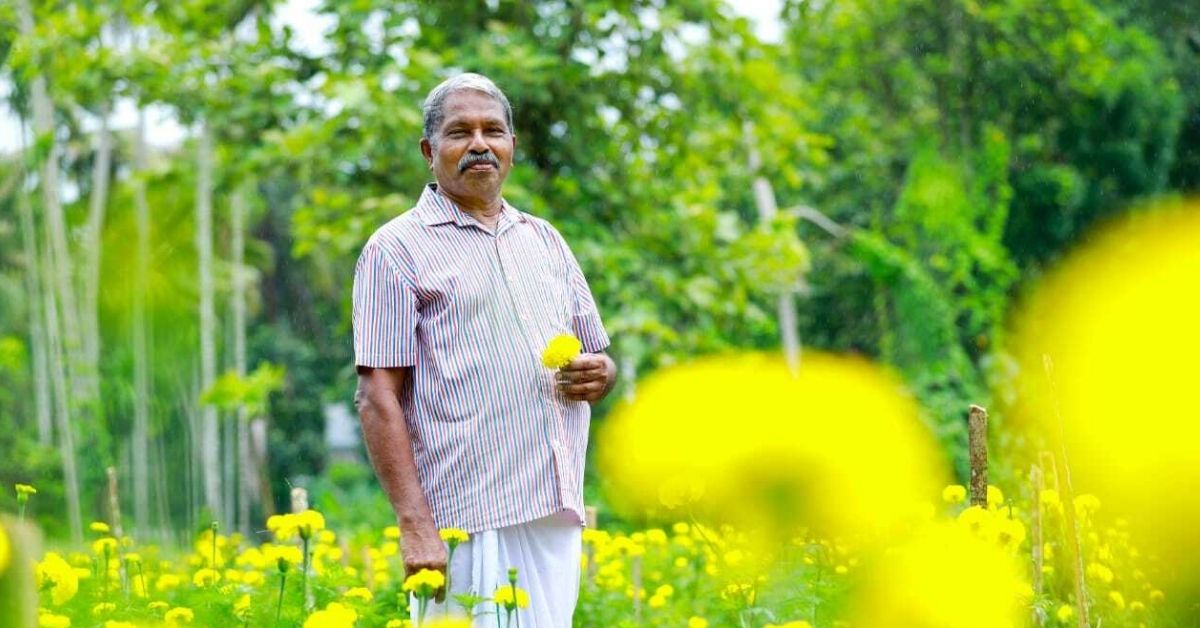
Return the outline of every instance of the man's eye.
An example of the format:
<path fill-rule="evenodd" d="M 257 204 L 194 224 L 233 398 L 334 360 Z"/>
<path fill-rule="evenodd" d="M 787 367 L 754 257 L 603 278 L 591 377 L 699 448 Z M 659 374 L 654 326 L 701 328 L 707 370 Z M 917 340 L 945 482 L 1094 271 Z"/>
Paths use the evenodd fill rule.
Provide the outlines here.
<path fill-rule="evenodd" d="M 466 135 L 465 131 L 459 130 L 452 130 L 447 133 L 447 136 L 453 138 L 458 138 L 462 137 Z"/>
<path fill-rule="evenodd" d="M 491 136 L 503 136 L 507 133 L 502 129 L 495 128 L 489 130 L 488 133 Z"/>

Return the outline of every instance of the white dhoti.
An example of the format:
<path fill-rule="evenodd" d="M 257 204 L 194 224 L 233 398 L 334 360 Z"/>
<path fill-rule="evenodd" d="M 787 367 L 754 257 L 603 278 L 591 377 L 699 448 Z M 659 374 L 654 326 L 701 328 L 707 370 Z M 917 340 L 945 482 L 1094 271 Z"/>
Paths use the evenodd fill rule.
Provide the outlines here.
<path fill-rule="evenodd" d="M 475 607 L 472 625 L 476 628 L 507 628 L 505 610 L 490 601 L 498 587 L 508 586 L 508 569 L 518 569 L 518 587 L 529 593 L 530 607 L 518 610 L 520 628 L 570 628 L 579 592 L 582 543 L 582 527 L 577 515 L 570 511 L 563 511 L 555 515 L 518 525 L 475 533 L 468 542 L 457 546 L 449 566 L 451 591 L 444 604 L 429 603 L 425 617 L 426 623 L 447 616 L 462 618 L 465 614 L 452 596 L 463 593 L 472 593 L 489 600 Z M 413 623 L 417 626 L 417 602 L 410 598 Z M 497 625 L 497 611 L 501 620 Z M 511 626 L 518 626 L 515 618 Z"/>

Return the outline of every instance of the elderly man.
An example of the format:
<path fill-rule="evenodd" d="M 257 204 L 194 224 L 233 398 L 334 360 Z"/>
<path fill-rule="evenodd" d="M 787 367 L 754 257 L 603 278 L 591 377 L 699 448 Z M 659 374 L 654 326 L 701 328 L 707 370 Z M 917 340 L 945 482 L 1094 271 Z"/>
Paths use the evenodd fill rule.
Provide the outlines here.
<path fill-rule="evenodd" d="M 617 368 L 604 351 L 609 342 L 584 275 L 562 236 L 546 221 L 517 210 L 502 199 L 501 188 L 511 168 L 516 144 L 509 101 L 491 80 L 476 74 L 460 74 L 433 88 L 424 102 L 424 134 L 419 145 L 436 182 L 426 185 L 415 207 L 382 226 L 366 243 L 355 272 L 353 295 L 354 348 L 359 380 L 356 401 L 369 454 L 398 519 L 406 574 L 424 569 L 449 570 L 452 595 L 469 591 L 489 599 L 514 567 L 532 603 L 521 615 L 522 627 L 569 627 L 578 594 L 583 513 L 582 486 L 591 405 L 611 391 Z M 568 332 L 582 340 L 583 354 L 555 373 L 540 362 L 549 339 Z M 456 549 L 451 565 L 438 529 L 454 527 L 472 534 L 470 540 Z M 476 609 L 478 626 L 494 626 L 491 603 Z"/>

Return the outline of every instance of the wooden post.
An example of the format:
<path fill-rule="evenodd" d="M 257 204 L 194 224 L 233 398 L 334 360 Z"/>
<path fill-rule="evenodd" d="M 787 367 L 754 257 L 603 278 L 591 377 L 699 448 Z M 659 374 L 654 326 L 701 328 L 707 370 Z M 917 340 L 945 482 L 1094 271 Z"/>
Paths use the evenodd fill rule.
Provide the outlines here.
<path fill-rule="evenodd" d="M 969 432 L 970 484 L 970 505 L 987 507 L 987 489 L 988 485 L 987 470 L 987 423 L 988 415 L 986 409 L 980 406 L 972 404 L 969 408 L 968 424 Z"/>
<path fill-rule="evenodd" d="M 37 528 L 27 523 L 20 523 L 8 517 L 0 517 L 0 535 L 6 535 L 7 566 L 0 566 L 0 615 L 5 625 L 17 628 L 32 628 L 38 625 L 38 598 L 34 571 L 36 562 L 41 558 L 41 534 Z"/>
<path fill-rule="evenodd" d="M 586 580 L 585 585 L 590 586 L 594 583 L 596 574 L 595 555 L 595 546 L 591 543 L 586 543 L 585 549 L 587 560 Z M 595 506 L 585 506 L 585 521 L 586 527 L 593 530 L 597 529 L 598 511 Z"/>
<path fill-rule="evenodd" d="M 123 531 L 119 496 L 117 472 L 115 467 L 110 466 L 106 468 L 111 530 L 113 536 L 119 539 L 123 537 Z"/>
<path fill-rule="evenodd" d="M 1032 580 L 1035 600 L 1041 597 L 1043 586 L 1043 567 L 1044 563 L 1043 546 L 1043 529 L 1041 495 L 1045 485 L 1042 469 L 1036 464 L 1032 464 L 1030 471 L 1030 478 L 1034 494 L 1033 501 L 1031 529 L 1032 561 Z M 1033 622 L 1035 626 L 1042 626 L 1044 622 L 1043 614 L 1040 609 L 1035 607 L 1033 611 Z"/>

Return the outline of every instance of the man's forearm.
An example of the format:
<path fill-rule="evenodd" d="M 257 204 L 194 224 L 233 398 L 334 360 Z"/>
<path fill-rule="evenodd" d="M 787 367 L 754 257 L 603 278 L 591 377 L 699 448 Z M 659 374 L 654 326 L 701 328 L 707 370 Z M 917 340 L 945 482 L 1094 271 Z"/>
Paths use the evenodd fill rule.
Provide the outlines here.
<path fill-rule="evenodd" d="M 358 406 L 366 447 L 380 483 L 387 494 L 402 529 L 433 524 L 427 499 L 419 482 L 407 427 L 401 406 L 391 391 L 378 391 L 360 395 Z"/>

